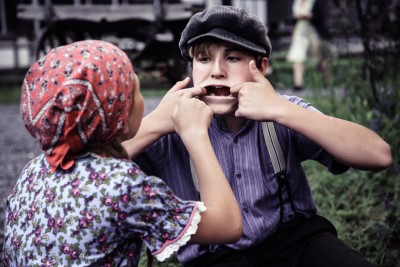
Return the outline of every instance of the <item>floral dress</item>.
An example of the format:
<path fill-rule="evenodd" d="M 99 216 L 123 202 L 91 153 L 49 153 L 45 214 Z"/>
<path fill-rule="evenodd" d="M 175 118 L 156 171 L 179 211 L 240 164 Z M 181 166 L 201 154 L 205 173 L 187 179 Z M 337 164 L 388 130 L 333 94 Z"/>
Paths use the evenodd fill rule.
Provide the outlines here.
<path fill-rule="evenodd" d="M 43 155 L 35 157 L 24 169 L 11 195 L 8 197 L 3 258 L 5 266 L 137 266 L 143 241 L 157 259 L 161 261 L 168 257 L 189 240 L 191 234 L 195 233 L 200 219 L 200 212 L 206 210 L 202 202 L 182 201 L 157 177 L 145 175 L 136 164 L 130 161 L 111 158 L 104 158 L 88 154 L 76 160 L 75 166 L 70 172 L 58 171 L 51 175 L 49 164 Z"/>

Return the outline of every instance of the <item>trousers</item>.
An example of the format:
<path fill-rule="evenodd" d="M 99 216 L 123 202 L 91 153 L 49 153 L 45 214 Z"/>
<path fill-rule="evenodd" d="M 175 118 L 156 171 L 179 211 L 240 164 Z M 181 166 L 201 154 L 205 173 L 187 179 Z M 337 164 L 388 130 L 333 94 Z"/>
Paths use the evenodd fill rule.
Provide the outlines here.
<path fill-rule="evenodd" d="M 335 227 L 325 218 L 317 215 L 307 219 L 303 218 L 299 218 L 287 223 L 284 223 L 279 226 L 276 232 L 264 241 L 254 247 L 244 250 L 236 250 L 222 245 L 217 251 L 204 254 L 195 260 L 183 266 L 186 267 L 250 267 L 254 266 L 261 267 L 265 266 L 272 267 L 360 267 L 370 267 L 375 266 L 362 257 L 362 256 L 338 239 Z"/>

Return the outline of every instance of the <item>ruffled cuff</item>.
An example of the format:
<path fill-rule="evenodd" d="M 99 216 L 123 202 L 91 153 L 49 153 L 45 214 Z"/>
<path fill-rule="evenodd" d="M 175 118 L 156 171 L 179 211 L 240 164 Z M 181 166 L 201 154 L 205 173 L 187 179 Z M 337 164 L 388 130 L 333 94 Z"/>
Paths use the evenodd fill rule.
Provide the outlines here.
<path fill-rule="evenodd" d="M 153 253 L 157 260 L 161 262 L 170 257 L 174 253 L 182 246 L 186 244 L 190 239 L 191 235 L 195 234 L 197 231 L 198 225 L 201 221 L 201 217 L 200 213 L 205 211 L 206 208 L 203 202 L 196 202 L 196 206 L 193 210 L 189 223 L 182 232 L 179 237 L 174 240 L 168 242 L 159 250 Z"/>

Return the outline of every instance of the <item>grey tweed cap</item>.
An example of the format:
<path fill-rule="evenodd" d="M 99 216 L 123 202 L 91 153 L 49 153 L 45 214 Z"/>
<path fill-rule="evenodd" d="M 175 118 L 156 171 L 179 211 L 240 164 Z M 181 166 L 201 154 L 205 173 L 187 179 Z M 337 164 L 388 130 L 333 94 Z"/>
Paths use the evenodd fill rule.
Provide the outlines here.
<path fill-rule="evenodd" d="M 189 48 L 197 41 L 206 37 L 212 37 L 232 43 L 256 53 L 264 55 L 269 58 L 271 50 L 271 45 L 265 25 L 261 22 L 257 16 L 250 14 L 244 9 L 231 6 L 213 6 L 193 15 L 189 20 L 187 25 L 183 31 L 179 43 L 179 47 L 182 55 L 186 60 L 191 61 L 189 54 Z"/>

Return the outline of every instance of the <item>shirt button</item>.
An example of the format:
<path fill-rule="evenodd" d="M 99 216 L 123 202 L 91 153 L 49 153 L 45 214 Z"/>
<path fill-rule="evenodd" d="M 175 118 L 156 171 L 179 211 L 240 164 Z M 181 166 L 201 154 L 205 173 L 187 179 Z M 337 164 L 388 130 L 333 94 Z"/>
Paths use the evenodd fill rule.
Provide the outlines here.
<path fill-rule="evenodd" d="M 236 144 L 238 142 L 238 138 L 236 136 L 233 140 L 234 143 Z"/>
<path fill-rule="evenodd" d="M 241 178 L 242 176 L 240 172 L 238 170 L 235 174 L 235 175 L 237 178 Z"/>

